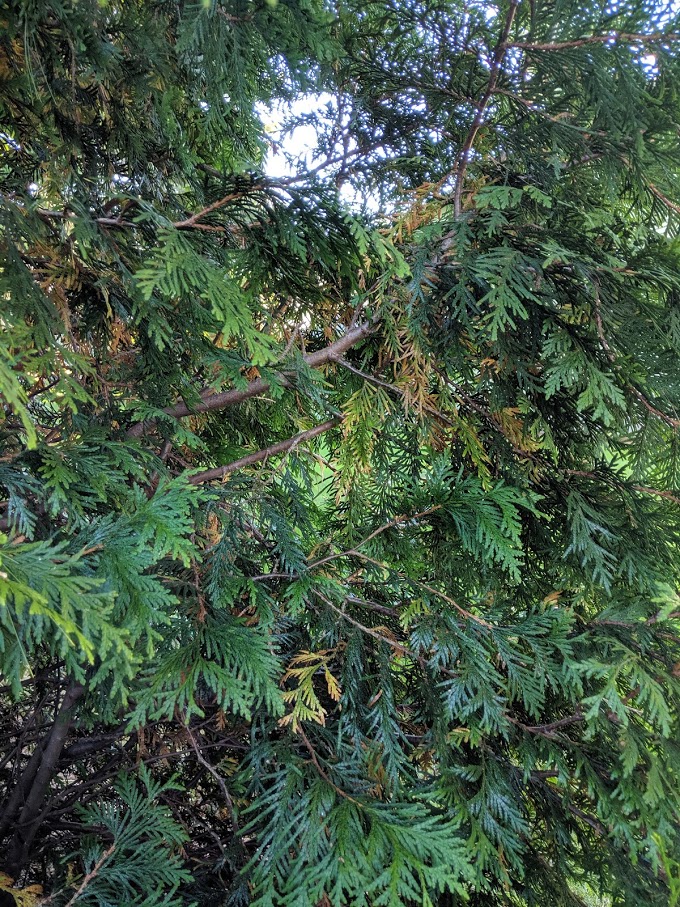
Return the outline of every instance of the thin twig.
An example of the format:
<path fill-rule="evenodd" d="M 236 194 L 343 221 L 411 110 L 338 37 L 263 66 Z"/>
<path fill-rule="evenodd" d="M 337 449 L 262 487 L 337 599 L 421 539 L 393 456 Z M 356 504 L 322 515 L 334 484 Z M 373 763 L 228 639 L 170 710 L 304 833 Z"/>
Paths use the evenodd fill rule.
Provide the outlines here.
<path fill-rule="evenodd" d="M 680 214 L 680 206 L 671 200 L 654 184 L 647 180 L 646 183 L 647 187 L 653 195 L 663 202 L 666 206 L 676 213 Z"/>
<path fill-rule="evenodd" d="M 310 755 L 312 763 L 322 778 L 342 797 L 348 800 L 363 809 L 363 804 L 345 792 L 332 781 L 324 769 L 320 765 L 317 755 L 307 737 L 301 727 L 298 727 L 297 732 L 304 744 Z"/>
<path fill-rule="evenodd" d="M 104 851 L 99 859 L 95 864 L 90 872 L 86 874 L 77 890 L 65 905 L 65 907 L 72 907 L 76 902 L 85 889 L 97 875 L 108 858 L 111 856 L 115 849 L 115 844 L 113 844 Z M 39 902 L 39 907 L 45 907 L 54 899 L 55 895 L 50 895 L 49 897 Z"/>
<path fill-rule="evenodd" d="M 494 52 L 487 87 L 477 107 L 477 111 L 459 154 L 454 194 L 454 214 L 457 220 L 461 213 L 461 203 L 464 181 L 471 151 L 479 131 L 483 123 L 486 108 L 494 93 L 501 70 L 503 61 L 508 46 L 508 39 L 520 0 L 511 0 L 501 36 Z"/>
<path fill-rule="evenodd" d="M 272 456 L 291 451 L 300 444 L 321 434 L 340 424 L 343 419 L 336 417 L 285 440 L 273 444 L 266 448 L 240 458 L 228 464 L 201 472 L 188 478 L 191 484 L 197 484 L 221 478 L 233 472 L 267 459 Z"/>
<path fill-rule="evenodd" d="M 434 505 L 424 510 L 411 514 L 406 514 L 398 515 L 391 520 L 383 524 L 374 530 L 362 540 L 351 548 L 313 561 L 308 564 L 308 569 L 313 569 L 337 559 L 359 554 L 358 549 L 366 544 L 374 538 L 387 530 L 403 523 L 415 520 L 441 509 L 441 505 Z"/>
<path fill-rule="evenodd" d="M 343 619 L 347 621 L 358 629 L 380 642 L 384 643 L 404 654 L 408 655 L 418 661 L 418 655 L 402 643 L 381 634 L 373 628 L 366 626 L 350 616 L 346 612 L 335 605 L 327 596 L 315 589 L 313 591 L 315 595 Z"/>
<path fill-rule="evenodd" d="M 635 484 L 631 487 L 640 492 L 659 497 L 669 500 L 675 504 L 680 506 L 680 497 L 669 491 L 658 489 L 652 487 Z"/>
<path fill-rule="evenodd" d="M 83 881 L 75 893 L 65 906 L 66 907 L 71 907 L 86 888 L 96 876 L 106 861 L 113 853 L 115 849 L 115 844 L 112 844 L 102 855 L 93 868 L 85 877 Z"/>
<path fill-rule="evenodd" d="M 212 776 L 217 781 L 227 807 L 232 825 L 233 830 L 236 836 L 240 836 L 240 828 L 236 816 L 233 801 L 230 795 L 224 780 L 212 765 L 205 758 L 202 754 L 194 737 L 189 726 L 185 725 L 183 729 L 185 732 L 193 748 L 197 760 Z"/>
<path fill-rule="evenodd" d="M 554 737 L 554 731 L 566 727 L 576 724 L 581 723 L 585 720 L 583 715 L 578 711 L 576 714 L 562 718 L 546 724 L 533 726 L 527 725 L 507 713 L 505 717 L 513 724 L 519 727 L 526 732 L 543 736 L 550 738 Z"/>
<path fill-rule="evenodd" d="M 165 408 L 164 413 L 175 419 L 210 411 L 220 410 L 240 403 L 255 396 L 265 393 L 270 387 L 270 382 L 261 377 L 249 382 L 244 389 L 234 389 L 202 397 L 201 402 L 194 405 L 189 405 L 183 402 Z M 367 321 L 348 331 L 334 342 L 320 350 L 304 355 L 303 360 L 310 368 L 318 368 L 341 356 L 345 351 L 355 346 L 376 330 L 377 320 Z M 139 438 L 154 428 L 157 422 L 153 421 L 135 423 L 127 432 L 128 438 Z M 280 377 L 285 382 L 285 376 Z"/>
<path fill-rule="evenodd" d="M 659 489 L 648 486 L 637 484 L 626 485 L 626 483 L 618 481 L 612 477 L 600 475 L 591 471 L 570 469 L 563 469 L 560 471 L 566 475 L 587 478 L 596 481 L 601 481 L 622 489 L 628 487 L 639 492 L 667 499 L 680 506 L 680 497 L 671 491 Z"/>
<path fill-rule="evenodd" d="M 396 395 L 401 398 L 405 397 L 405 392 L 397 386 L 365 372 L 351 364 L 341 357 L 335 361 L 341 366 L 352 373 L 362 378 L 369 383 L 382 388 Z M 452 420 L 439 410 L 427 405 L 423 405 L 422 410 L 435 417 L 444 423 L 450 426 L 456 425 Z"/>
<path fill-rule="evenodd" d="M 487 629 L 493 629 L 493 625 L 462 607 L 452 598 L 445 593 L 428 584 L 411 578 L 400 573 L 392 567 L 368 556 L 359 551 L 351 552 L 360 559 L 393 573 L 407 583 L 423 589 L 445 601 L 453 607 L 465 618 Z"/>
<path fill-rule="evenodd" d="M 244 192 L 233 192 L 214 202 L 200 211 L 181 221 L 174 222 L 173 225 L 176 229 L 184 229 L 196 226 L 198 221 L 202 219 L 207 215 L 225 206 L 231 202 L 239 199 L 243 196 Z"/>
<path fill-rule="evenodd" d="M 609 34 L 599 35 L 593 35 L 567 41 L 539 43 L 529 42 L 513 42 L 506 45 L 508 47 L 534 51 L 552 51 L 579 47 L 591 44 L 616 43 L 621 41 L 646 44 L 661 41 L 676 41 L 680 39 L 680 34 L 659 32 L 649 34 L 614 32 Z"/>

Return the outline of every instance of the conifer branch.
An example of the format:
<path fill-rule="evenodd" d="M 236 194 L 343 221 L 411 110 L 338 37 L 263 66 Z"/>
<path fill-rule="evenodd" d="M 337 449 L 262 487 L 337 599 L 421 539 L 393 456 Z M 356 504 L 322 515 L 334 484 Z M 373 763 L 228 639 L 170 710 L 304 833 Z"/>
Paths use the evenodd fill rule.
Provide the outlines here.
<path fill-rule="evenodd" d="M 647 179 L 646 184 L 651 193 L 666 205 L 671 210 L 677 214 L 680 214 L 680 205 L 674 202 L 665 195 L 655 184 L 648 180 Z"/>
<path fill-rule="evenodd" d="M 626 485 L 626 483 L 618 482 L 612 478 L 590 471 L 584 470 L 564 469 L 563 472 L 567 475 L 587 478 L 596 481 L 604 481 L 623 489 L 628 487 L 638 492 L 666 499 L 675 504 L 680 505 L 680 497 L 672 491 L 668 490 L 664 490 L 648 486 L 639 484 Z"/>
<path fill-rule="evenodd" d="M 493 629 L 492 624 L 477 616 L 461 606 L 452 598 L 445 593 L 428 584 L 404 575 L 394 568 L 367 555 L 359 551 L 351 552 L 358 558 L 396 575 L 405 582 L 418 588 L 421 588 L 448 603 L 464 618 L 473 622 L 487 629 Z"/>
<path fill-rule="evenodd" d="M 348 794 L 333 782 L 325 770 L 321 766 L 317 755 L 310 742 L 301 727 L 299 726 L 296 733 L 299 735 L 305 747 L 310 754 L 312 763 L 319 774 L 327 784 L 332 787 L 335 792 L 344 799 L 348 800 L 363 809 L 363 804 Z"/>
<path fill-rule="evenodd" d="M 73 907 L 81 895 L 97 875 L 107 860 L 115 850 L 115 844 L 112 844 L 105 850 L 89 872 L 84 877 L 80 885 L 64 907 Z M 91 832 L 94 830 L 92 826 L 85 826 L 73 823 L 64 822 L 55 827 L 61 829 L 69 830 L 73 829 L 82 832 Z M 37 902 L 36 907 L 46 907 L 63 894 L 63 891 L 58 891 Z M 102 826 L 101 831 L 105 830 Z"/>
<path fill-rule="evenodd" d="M 607 835 L 607 829 L 597 818 L 585 812 L 571 803 L 566 804 L 568 810 L 576 817 L 580 819 L 592 828 L 599 836 L 604 837 Z"/>
<path fill-rule="evenodd" d="M 555 738 L 554 731 L 577 724 L 581 723 L 585 720 L 583 715 L 579 711 L 574 714 L 542 725 L 527 725 L 519 720 L 508 714 L 506 714 L 507 719 L 513 724 L 517 726 L 527 733 L 540 735 L 549 738 Z"/>
<path fill-rule="evenodd" d="M 115 850 L 115 844 L 112 844 L 104 851 L 99 859 L 83 879 L 80 885 L 76 891 L 66 904 L 65 907 L 72 907 L 80 897 L 87 887 L 98 874 L 105 863 Z"/>
<path fill-rule="evenodd" d="M 276 455 L 290 451 L 300 444 L 321 434 L 340 424 L 343 419 L 336 417 L 285 440 L 271 445 L 266 448 L 252 453 L 225 465 L 204 471 L 189 477 L 190 484 L 197 484 L 221 478 L 235 471 L 255 464 Z"/>
<path fill-rule="evenodd" d="M 373 530 L 370 534 L 350 548 L 321 558 L 311 562 L 308 565 L 308 569 L 314 569 L 324 565 L 335 560 L 355 555 L 359 555 L 359 549 L 376 537 L 388 530 L 406 522 L 415 521 L 436 511 L 441 509 L 441 505 L 435 505 L 413 514 L 402 514 L 397 516 Z"/>
<path fill-rule="evenodd" d="M 631 0 L 609 8 L 573 0 L 556 23 L 553 6 L 530 0 L 344 3 L 338 32 L 322 5 L 290 0 L 272 28 L 266 7 L 240 16 L 201 4 L 14 3 L 0 51 L 3 105 L 0 232 L 6 242 L 0 322 L 0 655 L 0 788 L 0 866 L 14 877 L 43 883 L 51 904 L 140 900 L 157 907 L 213 893 L 270 904 L 386 901 L 395 907 L 499 896 L 514 902 L 562 902 L 574 879 L 598 879 L 604 901 L 625 890 L 631 903 L 664 904 L 674 879 L 649 863 L 678 863 L 680 792 L 673 760 L 680 671 L 676 561 L 680 506 L 673 454 L 679 427 L 677 183 L 680 172 L 680 16 Z M 257 104 L 288 104 L 308 91 L 310 71 L 331 102 L 288 119 L 319 124 L 311 167 L 281 178 L 243 174 L 243 160 L 268 142 Z M 379 216 L 342 205 L 331 176 L 381 200 Z M 95 711 L 76 725 L 68 678 L 82 678 Z M 238 369 L 236 347 L 267 348 L 279 341 L 258 370 Z M 229 482 L 217 497 L 206 485 L 249 469 L 268 481 Z M 49 889 L 69 859 L 81 868 L 66 890 Z M 279 719 L 291 700 L 297 722 L 288 731 Z M 285 469 L 294 450 L 306 469 Z"/>
<path fill-rule="evenodd" d="M 371 557 L 358 550 L 365 544 L 376 536 L 397 525 L 406 521 L 414 520 L 440 509 L 440 505 L 436 505 L 416 514 L 399 516 L 379 527 L 351 548 L 332 554 L 310 562 L 307 566 L 308 570 L 312 570 L 331 562 L 339 559 L 353 556 L 393 573 L 409 584 L 417 586 L 447 602 L 463 617 L 488 629 L 492 628 L 491 624 L 462 607 L 452 598 L 445 593 L 425 583 L 402 575 L 394 568 Z M 297 578 L 297 574 L 272 573 L 255 576 L 253 580 L 266 580 L 279 578 L 293 580 Z"/>
<path fill-rule="evenodd" d="M 668 41 L 674 42 L 680 39 L 680 34 L 659 32 L 648 34 L 617 32 L 614 32 L 602 35 L 593 35 L 562 42 L 516 42 L 508 43 L 508 47 L 532 51 L 554 51 L 575 48 L 591 44 L 607 44 L 625 42 L 647 44 Z"/>
<path fill-rule="evenodd" d="M 642 485 L 636 484 L 632 486 L 636 491 L 658 497 L 668 500 L 675 504 L 680 506 L 680 497 L 670 491 L 664 490 Z"/>
<path fill-rule="evenodd" d="M 396 385 L 389 383 L 354 366 L 343 358 L 339 358 L 335 361 L 341 366 L 352 373 L 362 378 L 369 383 L 382 388 L 402 399 L 405 395 L 404 391 Z M 453 426 L 456 424 L 451 419 L 438 409 L 425 404 L 421 409 L 449 426 Z"/>
<path fill-rule="evenodd" d="M 346 620 L 367 635 L 393 648 L 418 660 L 418 656 L 404 644 L 396 640 L 382 634 L 373 628 L 364 625 L 338 607 L 326 596 L 318 590 L 314 589 L 314 594 L 344 620 Z"/>
<path fill-rule="evenodd" d="M 382 533 L 403 523 L 413 521 L 441 509 L 441 505 L 435 505 L 422 511 L 411 514 L 405 514 L 399 515 L 378 527 L 363 539 L 351 547 L 309 562 L 307 566 L 307 570 L 312 570 L 331 562 L 354 555 L 359 556 L 359 548 Z M 300 575 L 293 573 L 272 572 L 251 577 L 254 581 L 261 581 L 279 579 L 296 580 Z"/>
<path fill-rule="evenodd" d="M 185 219 L 172 223 L 176 229 L 185 229 L 197 226 L 199 221 L 209 214 L 243 197 L 243 192 L 232 192 Z"/>
<path fill-rule="evenodd" d="M 165 414 L 175 419 L 197 414 L 224 409 L 266 392 L 270 386 L 270 382 L 261 377 L 249 382 L 245 388 L 210 394 L 202 398 L 200 402 L 192 406 L 183 402 L 164 409 Z M 366 321 L 351 329 L 327 347 L 304 355 L 303 360 L 310 368 L 318 368 L 336 359 L 349 349 L 355 346 L 376 330 L 378 319 Z M 157 423 L 153 421 L 135 423 L 127 432 L 128 438 L 138 438 L 153 429 Z M 286 377 L 282 376 L 283 381 L 289 381 Z"/>
<path fill-rule="evenodd" d="M 594 315 L 598 336 L 607 357 L 614 368 L 620 373 L 621 368 L 616 356 L 609 344 L 605 335 L 601 311 L 599 288 L 597 282 L 593 281 L 594 297 Z M 654 406 L 643 393 L 631 381 L 624 381 L 625 385 L 628 389 L 649 412 L 659 418 L 674 429 L 680 428 L 680 419 L 673 418 Z"/>

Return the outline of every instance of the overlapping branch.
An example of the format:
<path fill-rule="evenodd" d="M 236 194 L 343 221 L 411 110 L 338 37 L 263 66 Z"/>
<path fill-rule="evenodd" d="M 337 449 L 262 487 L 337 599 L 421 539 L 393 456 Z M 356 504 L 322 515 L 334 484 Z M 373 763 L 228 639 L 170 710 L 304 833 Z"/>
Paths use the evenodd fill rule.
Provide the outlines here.
<path fill-rule="evenodd" d="M 264 393 L 270 388 L 271 381 L 262 378 L 257 378 L 247 384 L 245 388 L 230 390 L 205 396 L 193 406 L 182 401 L 163 410 L 167 415 L 176 419 L 192 415 L 223 409 Z M 303 356 L 303 360 L 310 368 L 318 368 L 342 356 L 345 352 L 358 344 L 375 330 L 378 322 L 374 319 L 365 321 L 350 329 L 342 336 L 328 346 Z M 139 438 L 153 429 L 157 423 L 153 421 L 135 423 L 127 432 L 128 438 Z M 283 382 L 288 380 L 282 375 Z"/>
<path fill-rule="evenodd" d="M 341 417 L 336 417 L 289 438 L 271 445 L 264 449 L 251 453 L 228 464 L 203 471 L 190 477 L 188 481 L 192 484 L 199 484 L 216 479 L 220 479 L 233 472 L 269 458 L 292 450 L 300 444 L 321 434 L 340 424 L 342 420 Z"/>

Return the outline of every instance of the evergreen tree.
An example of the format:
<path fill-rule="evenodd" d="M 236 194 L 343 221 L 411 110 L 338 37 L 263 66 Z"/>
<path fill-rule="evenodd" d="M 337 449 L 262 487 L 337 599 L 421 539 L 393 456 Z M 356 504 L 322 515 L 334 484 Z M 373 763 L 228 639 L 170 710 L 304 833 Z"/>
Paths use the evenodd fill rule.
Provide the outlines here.
<path fill-rule="evenodd" d="M 676 905 L 680 902 L 680 600 L 680 150 L 680 18 L 651 0 L 427 0 L 204 0 L 3 0 L 0 16 L 0 233 L 2 245 L 0 337 L 0 905 L 242 905 L 304 907 Z M 289 127 L 312 124 L 318 137 L 315 160 L 289 177 L 266 176 L 266 110 L 289 109 Z"/>

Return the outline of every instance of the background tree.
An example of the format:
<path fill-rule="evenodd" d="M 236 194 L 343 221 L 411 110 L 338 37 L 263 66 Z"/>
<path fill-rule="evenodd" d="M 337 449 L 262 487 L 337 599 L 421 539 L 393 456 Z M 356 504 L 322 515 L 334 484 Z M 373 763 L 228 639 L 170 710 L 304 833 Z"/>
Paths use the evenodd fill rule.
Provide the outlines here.
<path fill-rule="evenodd" d="M 623 905 L 678 903 L 678 827 L 678 598 L 680 346 L 677 191 L 680 64 L 677 19 L 658 4 L 640 3 L 322 2 L 17 2 L 2 4 L 0 46 L 2 298 L 0 347 L 2 527 L 0 555 L 1 854 L 3 903 L 332 905 L 581 905 L 586 898 Z M 289 178 L 266 177 L 266 107 L 319 96 L 324 102 L 290 121 L 314 124 L 320 141 L 314 163 Z"/>

